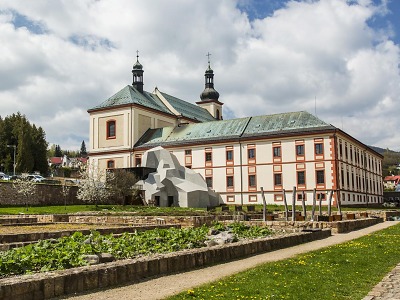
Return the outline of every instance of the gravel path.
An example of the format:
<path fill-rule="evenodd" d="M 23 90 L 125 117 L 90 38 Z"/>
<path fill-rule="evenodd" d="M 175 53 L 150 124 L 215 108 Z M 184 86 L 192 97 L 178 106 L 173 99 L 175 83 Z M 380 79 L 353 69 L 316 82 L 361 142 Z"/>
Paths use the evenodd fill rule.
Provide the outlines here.
<path fill-rule="evenodd" d="M 134 284 L 116 288 L 97 291 L 96 292 L 60 298 L 58 299 L 89 300 L 107 300 L 111 299 L 122 300 L 148 300 L 163 299 L 167 297 L 203 284 L 218 280 L 222 278 L 254 267 L 267 262 L 276 261 L 289 258 L 299 254 L 341 243 L 345 242 L 394 225 L 400 222 L 384 222 L 373 226 L 359 230 L 344 234 L 337 234 L 325 239 L 271 252 L 266 253 L 235 261 L 217 265 L 201 269 L 162 277 Z"/>

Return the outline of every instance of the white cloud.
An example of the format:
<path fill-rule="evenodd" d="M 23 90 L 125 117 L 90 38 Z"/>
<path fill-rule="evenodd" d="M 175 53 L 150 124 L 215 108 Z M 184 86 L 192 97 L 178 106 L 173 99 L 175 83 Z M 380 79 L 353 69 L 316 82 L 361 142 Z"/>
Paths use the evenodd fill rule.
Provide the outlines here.
<path fill-rule="evenodd" d="M 0 0 L 0 112 L 2 116 L 19 111 L 45 130 L 49 142 L 59 144 L 65 149 L 79 149 L 82 139 L 88 139 L 88 115 L 85 110 L 98 104 L 131 82 L 131 67 L 135 60 L 136 50 L 140 49 L 140 60 L 144 67 L 145 90 L 152 91 L 155 86 L 168 93 L 195 102 L 204 88 L 203 77 L 206 66 L 206 54 L 209 50 L 215 75 L 215 85 L 225 106 L 225 116 L 243 116 L 302 110 L 314 112 L 317 98 L 317 114 L 322 119 L 344 129 L 363 143 L 400 150 L 400 139 L 395 134 L 399 123 L 395 111 L 400 96 L 399 45 L 392 43 L 393 28 L 375 30 L 368 25 L 369 19 L 389 13 L 384 1 L 379 7 L 369 0 L 349 4 L 346 0 L 291 1 L 268 17 L 250 22 L 245 13 L 237 9 L 235 1 L 228 0 L 216 1 L 210 0 L 132 1 L 128 0 L 106 1 L 85 0 L 53 1 L 30 1 Z M 13 26 L 12 14 L 16 12 L 46 29 L 40 34 L 27 28 Z"/>

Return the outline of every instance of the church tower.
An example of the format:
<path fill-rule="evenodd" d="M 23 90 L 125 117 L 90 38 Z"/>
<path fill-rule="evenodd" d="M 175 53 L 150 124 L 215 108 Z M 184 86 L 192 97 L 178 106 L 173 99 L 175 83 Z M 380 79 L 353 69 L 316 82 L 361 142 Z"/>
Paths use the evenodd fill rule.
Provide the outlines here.
<path fill-rule="evenodd" d="M 133 77 L 133 79 L 132 86 L 141 93 L 143 93 L 143 66 L 139 63 L 138 59 L 139 55 L 138 56 L 139 51 L 137 51 L 137 60 L 135 64 L 134 63 L 132 71 Z"/>
<path fill-rule="evenodd" d="M 222 120 L 222 105 L 224 104 L 218 101 L 219 97 L 219 93 L 214 89 L 214 75 L 213 71 L 210 66 L 210 53 L 208 53 L 208 67 L 205 73 L 205 88 L 200 96 L 201 101 L 196 102 L 197 105 L 208 110 L 213 117 L 218 120 Z"/>

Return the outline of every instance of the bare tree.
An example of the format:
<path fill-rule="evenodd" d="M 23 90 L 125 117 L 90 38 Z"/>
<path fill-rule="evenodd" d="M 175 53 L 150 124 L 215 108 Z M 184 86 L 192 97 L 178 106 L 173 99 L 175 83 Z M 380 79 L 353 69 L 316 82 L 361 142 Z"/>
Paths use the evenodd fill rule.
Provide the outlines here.
<path fill-rule="evenodd" d="M 22 178 L 17 178 L 17 179 L 13 181 L 13 187 L 16 191 L 17 193 L 22 195 L 25 201 L 26 210 L 28 211 L 28 203 L 29 197 L 33 196 L 35 194 L 36 190 L 36 183 L 30 180 L 25 176 L 20 177 Z"/>
<path fill-rule="evenodd" d="M 137 177 L 132 173 L 126 170 L 122 169 L 114 169 L 112 173 L 108 180 L 109 186 L 112 191 L 121 201 L 123 205 L 127 204 L 127 199 L 130 197 L 135 197 L 137 193 L 137 188 L 136 190 L 135 185 L 138 181 Z"/>
<path fill-rule="evenodd" d="M 112 175 L 109 175 L 106 170 L 102 170 L 97 166 L 93 164 L 88 164 L 85 170 L 80 173 L 81 179 L 78 184 L 79 188 L 77 194 L 77 198 L 84 201 L 90 202 L 95 204 L 97 209 L 98 204 L 107 200 L 111 195 L 111 189 L 109 188 L 108 181 L 112 179 Z"/>
<path fill-rule="evenodd" d="M 71 186 L 67 184 L 65 180 L 64 181 L 64 182 L 62 186 L 62 190 L 61 191 L 64 199 L 64 203 L 65 209 L 66 211 L 67 202 L 67 198 L 68 198 Z"/>

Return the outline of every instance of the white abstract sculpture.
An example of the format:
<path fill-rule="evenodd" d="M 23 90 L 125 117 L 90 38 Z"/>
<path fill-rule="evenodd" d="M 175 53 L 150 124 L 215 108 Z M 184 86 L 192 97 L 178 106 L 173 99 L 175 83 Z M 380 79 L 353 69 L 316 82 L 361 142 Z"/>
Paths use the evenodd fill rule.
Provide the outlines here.
<path fill-rule="evenodd" d="M 180 165 L 176 157 L 168 151 L 161 147 L 156 147 L 145 152 L 142 158 L 142 167 L 154 168 L 158 171 L 149 174 L 147 179 L 137 182 L 144 187 L 146 201 L 150 200 L 159 206 L 199 207 L 218 206 L 220 203 L 220 198 L 218 194 L 209 189 L 203 177 L 199 174 L 190 169 Z"/>

